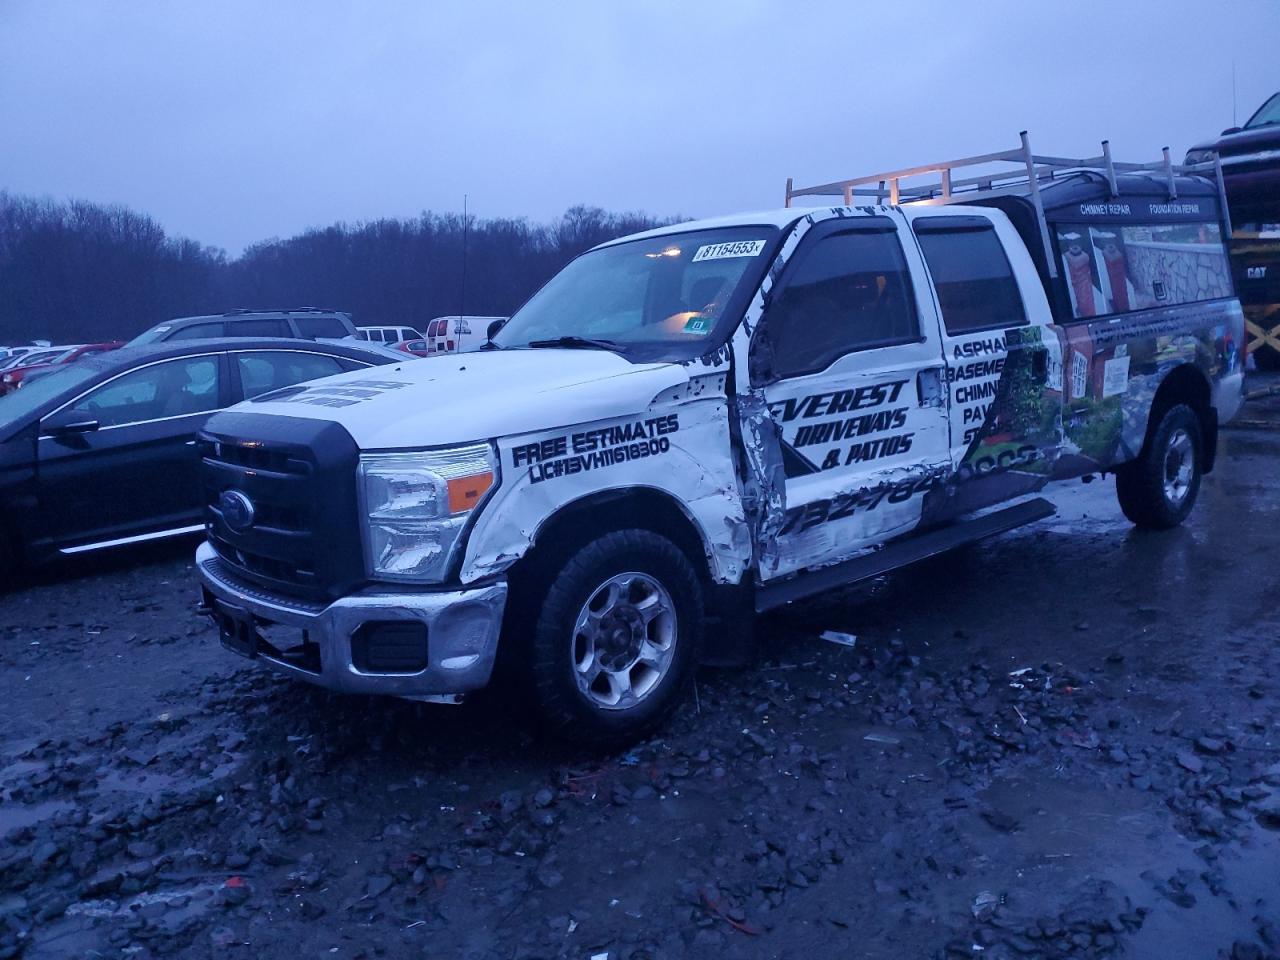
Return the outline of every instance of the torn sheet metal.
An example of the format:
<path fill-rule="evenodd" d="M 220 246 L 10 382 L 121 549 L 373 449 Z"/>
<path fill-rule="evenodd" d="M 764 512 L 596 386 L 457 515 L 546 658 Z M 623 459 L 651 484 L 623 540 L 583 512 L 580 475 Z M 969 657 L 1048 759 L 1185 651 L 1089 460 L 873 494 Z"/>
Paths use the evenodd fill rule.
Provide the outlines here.
<path fill-rule="evenodd" d="M 661 390 L 635 414 L 502 438 L 498 442 L 503 480 L 471 531 L 460 575 L 464 583 L 505 571 L 531 547 L 544 523 L 565 508 L 594 495 L 646 488 L 666 495 L 691 522 L 702 539 L 713 581 L 737 583 L 750 560 L 750 541 L 730 451 L 725 373 L 695 374 L 678 384 Z M 682 368 L 693 374 L 699 367 Z"/>

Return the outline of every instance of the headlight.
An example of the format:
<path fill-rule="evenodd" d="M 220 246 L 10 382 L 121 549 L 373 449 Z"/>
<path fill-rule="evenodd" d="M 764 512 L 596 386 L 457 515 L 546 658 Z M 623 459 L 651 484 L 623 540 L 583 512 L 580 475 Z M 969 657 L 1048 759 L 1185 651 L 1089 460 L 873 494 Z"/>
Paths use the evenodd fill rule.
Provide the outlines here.
<path fill-rule="evenodd" d="M 360 469 L 365 511 L 365 542 L 370 575 L 378 579 L 409 582 L 441 582 L 446 575 L 450 558 L 468 517 L 498 480 L 498 463 L 489 444 L 478 444 L 447 450 L 366 455 L 361 458 Z"/>
<path fill-rule="evenodd" d="M 1214 150 L 1192 150 L 1187 153 L 1184 162 L 1185 165 L 1193 165 L 1213 162 L 1215 155 Z"/>

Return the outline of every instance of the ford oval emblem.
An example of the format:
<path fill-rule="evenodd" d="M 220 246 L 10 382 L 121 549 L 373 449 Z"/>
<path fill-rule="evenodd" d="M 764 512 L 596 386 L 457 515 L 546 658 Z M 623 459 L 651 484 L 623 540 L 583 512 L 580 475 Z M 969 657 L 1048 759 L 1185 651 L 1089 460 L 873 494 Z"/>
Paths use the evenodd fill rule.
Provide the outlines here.
<path fill-rule="evenodd" d="M 219 502 L 219 509 L 228 528 L 237 533 L 244 533 L 253 526 L 255 515 L 255 509 L 251 500 L 244 494 L 236 490 L 227 490 L 220 495 Z"/>

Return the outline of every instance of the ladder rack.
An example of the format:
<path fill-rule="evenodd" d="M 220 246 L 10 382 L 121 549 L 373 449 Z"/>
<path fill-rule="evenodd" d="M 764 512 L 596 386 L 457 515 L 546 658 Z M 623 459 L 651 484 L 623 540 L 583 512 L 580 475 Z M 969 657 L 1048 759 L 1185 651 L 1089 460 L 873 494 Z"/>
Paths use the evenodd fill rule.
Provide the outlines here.
<path fill-rule="evenodd" d="M 1042 186 L 1073 173 L 1091 172 L 1104 174 L 1112 199 L 1118 195 L 1117 173 L 1162 175 L 1170 202 L 1177 197 L 1176 175 L 1210 175 L 1216 180 L 1222 217 L 1226 226 L 1226 237 L 1232 234 L 1220 159 L 1196 165 L 1176 165 L 1171 162 L 1169 147 L 1163 147 L 1162 160 L 1151 163 L 1132 163 L 1113 160 L 1108 140 L 1101 141 L 1102 154 L 1092 158 L 1070 158 L 1033 154 L 1027 131 L 1021 131 L 1019 148 L 872 174 L 795 189 L 792 177 L 787 179 L 785 206 L 791 207 L 794 198 L 806 196 L 840 196 L 848 207 L 858 198 L 873 198 L 878 205 L 887 201 L 892 205 L 922 202 L 934 204 L 962 203 L 975 197 L 1026 196 L 1034 207 L 1049 274 L 1058 277 L 1041 195 Z M 955 170 L 992 165 L 1005 165 L 1003 169 L 956 179 Z M 901 181 L 932 174 L 939 176 L 936 181 L 923 184 L 905 184 Z"/>

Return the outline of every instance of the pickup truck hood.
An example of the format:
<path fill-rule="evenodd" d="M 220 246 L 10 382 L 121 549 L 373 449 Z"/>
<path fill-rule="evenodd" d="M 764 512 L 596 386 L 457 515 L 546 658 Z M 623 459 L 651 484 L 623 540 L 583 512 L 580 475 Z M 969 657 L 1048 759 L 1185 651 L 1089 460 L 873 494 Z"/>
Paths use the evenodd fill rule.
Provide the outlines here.
<path fill-rule="evenodd" d="M 1280 149 L 1280 125 L 1268 125 L 1224 135 L 1218 138 L 1204 141 L 1193 145 L 1189 150 L 1215 150 L 1226 162 L 1227 158 L 1243 154 L 1251 154 L 1259 151 Z"/>
<path fill-rule="evenodd" d="M 577 349 L 509 349 L 413 360 L 338 375 L 275 391 L 230 408 L 238 413 L 275 414 L 339 422 L 363 450 L 449 445 L 545 430 L 579 423 L 631 415 L 644 410 L 659 392 L 689 382 L 686 367 L 671 363 L 634 364 L 609 351 Z"/>

